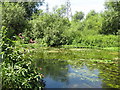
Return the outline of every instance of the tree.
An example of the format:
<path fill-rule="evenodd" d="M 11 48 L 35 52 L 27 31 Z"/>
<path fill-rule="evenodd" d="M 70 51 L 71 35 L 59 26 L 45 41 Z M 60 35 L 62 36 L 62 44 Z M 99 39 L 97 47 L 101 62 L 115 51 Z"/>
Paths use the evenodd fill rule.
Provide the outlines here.
<path fill-rule="evenodd" d="M 120 10 L 120 1 L 118 0 L 115 1 L 107 0 L 104 5 L 106 6 L 104 7 L 108 10 L 120 11 L 118 10 Z M 119 12 L 119 13 L 120 13 L 120 12 Z"/>
<path fill-rule="evenodd" d="M 120 4 L 120 1 L 113 2 L 109 0 L 108 2 L 105 2 L 106 11 L 103 13 L 103 17 L 104 19 L 102 25 L 102 32 L 100 33 L 107 34 L 117 34 L 119 29 L 120 29 L 120 23 L 119 25 L 120 21 L 120 17 L 119 19 L 120 15 L 120 6 L 119 8 Z"/>
<path fill-rule="evenodd" d="M 81 21 L 84 17 L 84 13 L 82 12 L 76 12 L 72 18 L 74 21 Z"/>
<path fill-rule="evenodd" d="M 44 0 L 42 0 L 42 1 L 38 3 L 39 2 L 3 2 L 2 5 L 3 12 L 2 13 L 2 26 L 6 26 L 8 29 L 7 33 L 8 33 L 9 38 L 10 38 L 14 35 L 18 35 L 20 33 L 24 32 L 26 28 L 29 32 L 30 25 L 28 23 L 29 19 L 32 19 L 32 17 L 31 17 L 33 14 L 38 12 L 39 10 L 38 11 L 38 6 L 42 5 L 42 4 Z"/>
<path fill-rule="evenodd" d="M 25 9 L 18 4 L 10 3 L 3 3 L 2 8 L 3 6 L 2 11 L 2 26 L 6 26 L 8 28 L 7 35 L 9 35 L 9 38 L 13 37 L 12 36 L 21 32 L 23 32 L 24 28 L 25 29 L 27 22 L 25 18 L 25 13 L 26 15 Z"/>
<path fill-rule="evenodd" d="M 25 9 L 26 13 L 25 17 L 28 19 L 31 19 L 31 15 L 32 17 L 33 13 L 37 13 L 39 11 L 39 7 L 44 3 L 44 0 L 43 0 L 39 2 L 22 2 L 18 3 L 19 5 Z"/>
<path fill-rule="evenodd" d="M 93 30 L 94 32 L 92 33 L 100 33 L 101 31 L 102 23 L 103 17 L 102 19 L 101 13 L 97 13 L 93 10 L 91 11 L 86 15 L 86 19 L 84 21 L 84 30 Z"/>
<path fill-rule="evenodd" d="M 66 15 L 66 6 L 65 5 L 61 5 L 61 7 L 59 8 L 55 7 L 53 8 L 54 10 L 54 14 L 56 14 L 60 16 L 61 17 L 65 17 Z"/>
<path fill-rule="evenodd" d="M 93 10 L 92 10 L 86 15 L 86 19 L 87 19 L 92 16 L 95 16 L 97 13 Z"/>
<path fill-rule="evenodd" d="M 49 46 L 55 46 L 62 45 L 67 43 L 67 37 L 65 36 L 65 32 L 70 25 L 70 23 L 68 19 L 67 18 L 59 17 L 59 15 L 53 14 L 45 14 L 42 16 L 37 16 L 39 17 L 35 19 L 30 21 L 30 22 L 32 25 L 31 31 L 32 31 L 36 39 L 37 38 L 42 39 L 42 41 L 48 45 Z"/>
<path fill-rule="evenodd" d="M 113 11 L 114 12 L 109 11 L 105 11 L 103 14 L 103 19 L 104 19 L 102 23 L 102 32 L 100 33 L 107 34 L 117 34 L 118 30 L 118 24 L 119 26 L 118 21 L 119 23 L 118 19 L 119 21 L 118 13 Z"/>

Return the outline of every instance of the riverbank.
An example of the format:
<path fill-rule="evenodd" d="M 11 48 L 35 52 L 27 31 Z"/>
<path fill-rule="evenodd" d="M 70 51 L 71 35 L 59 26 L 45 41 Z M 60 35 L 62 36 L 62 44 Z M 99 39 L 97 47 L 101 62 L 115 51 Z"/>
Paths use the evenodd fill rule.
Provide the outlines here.
<path fill-rule="evenodd" d="M 32 43 L 28 44 L 24 44 L 18 45 L 21 47 L 31 49 L 44 48 L 48 48 L 46 49 L 51 48 L 62 48 L 67 49 L 71 48 L 82 49 L 95 49 L 106 50 L 115 51 L 119 51 L 119 47 L 100 47 L 92 46 L 88 46 L 74 45 L 64 45 L 57 47 L 49 47 L 42 45 L 41 45 L 37 43 L 31 44 Z"/>
<path fill-rule="evenodd" d="M 71 58 L 75 59 L 78 58 L 86 60 L 101 62 L 111 62 L 115 61 L 115 63 L 118 59 L 118 52 L 117 47 L 102 48 L 88 47 L 80 47 L 78 48 L 70 46 L 68 47 L 69 46 L 65 47 L 58 47 L 60 48 L 54 47 L 41 47 L 40 45 L 36 44 L 29 44 L 27 45 L 23 45 L 23 49 L 20 50 L 23 51 L 29 51 L 28 54 L 29 56 L 29 52 L 32 56 L 38 57 L 37 56 L 41 54 L 44 56 L 41 56 L 45 58 L 43 59 L 49 59 L 47 58 L 51 59 L 55 58 L 58 59 L 62 59 L 67 58 L 67 60 L 71 59 Z M 57 57 L 52 57 L 55 55 L 56 56 L 57 54 Z M 35 54 L 37 53 L 38 55 Z M 51 56 L 52 54 L 53 56 Z"/>
<path fill-rule="evenodd" d="M 94 62 L 111 63 L 115 61 L 115 63 L 117 63 L 119 58 L 118 57 L 118 47 L 106 47 L 102 48 L 100 47 L 96 47 L 80 46 L 70 45 L 66 45 L 59 47 L 48 47 L 42 46 L 36 43 L 32 44 L 23 44 L 19 46 L 21 52 L 24 53 L 29 56 L 30 55 L 34 57 L 34 56 L 36 57 L 40 54 L 44 55 L 41 57 L 44 57 L 44 59 L 51 59 L 55 58 L 58 59 L 62 59 L 67 58 L 67 60 L 71 59 L 71 58 L 75 59 L 78 58 L 85 60 L 93 61 Z M 57 57 L 50 56 L 54 54 L 56 56 L 57 54 Z M 38 55 L 35 54 L 37 53 Z M 60 57 L 59 55 L 60 53 Z"/>

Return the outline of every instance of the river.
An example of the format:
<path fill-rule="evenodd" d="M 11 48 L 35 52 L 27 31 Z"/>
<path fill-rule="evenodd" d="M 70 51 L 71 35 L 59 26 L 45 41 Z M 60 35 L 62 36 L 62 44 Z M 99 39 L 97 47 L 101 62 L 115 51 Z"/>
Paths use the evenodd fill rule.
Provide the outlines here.
<path fill-rule="evenodd" d="M 79 49 L 71 48 L 73 49 L 55 48 L 43 48 L 45 49 L 40 49 L 36 51 L 33 55 L 35 60 L 35 63 L 38 68 L 42 68 L 42 73 L 44 74 L 45 88 L 118 88 L 120 87 L 119 83 L 120 83 L 119 75 L 118 62 L 118 52 L 114 51 L 103 50 L 93 49 Z"/>

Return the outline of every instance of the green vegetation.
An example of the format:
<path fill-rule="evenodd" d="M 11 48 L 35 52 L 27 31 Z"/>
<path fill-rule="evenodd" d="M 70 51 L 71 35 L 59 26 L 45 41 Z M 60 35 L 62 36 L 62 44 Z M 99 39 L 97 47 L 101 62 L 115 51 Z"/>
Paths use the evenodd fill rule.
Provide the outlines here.
<path fill-rule="evenodd" d="M 16 36 L 20 31 L 21 33 L 26 26 L 25 25 L 27 21 L 24 16 L 25 12 L 24 8 L 19 6 L 19 4 L 15 3 L 2 3 L 3 5 L 3 12 L 2 16 L 3 16 L 1 32 L 2 34 L 2 40 L 1 44 L 2 50 L 1 55 L 2 53 L 2 61 L 3 61 L 1 66 L 2 68 L 2 89 L 8 90 L 6 89 L 11 89 L 20 88 L 18 89 L 29 88 L 34 89 L 44 87 L 44 82 L 42 81 L 43 75 L 41 74 L 41 70 L 38 70 L 34 64 L 31 63 L 35 62 L 31 58 L 30 56 L 26 58 L 25 56 L 25 52 L 23 52 L 19 51 L 20 45 L 17 46 L 16 44 L 17 36 Z M 21 28 L 18 28 L 19 27 Z"/>
<path fill-rule="evenodd" d="M 65 9 L 66 7 L 67 6 L 63 5 L 59 8 L 54 8 L 54 10 L 53 12 L 45 13 L 41 10 L 39 10 L 38 11 L 37 6 L 41 5 L 38 3 L 3 3 L 2 25 L 7 27 L 8 28 L 7 33 L 9 37 L 9 38 L 13 38 L 13 36 L 17 35 L 20 33 L 22 33 L 23 37 L 24 37 L 23 44 L 26 43 L 25 44 L 29 43 L 29 40 L 32 39 L 36 41 L 40 44 L 42 45 L 56 47 L 63 45 L 74 45 L 87 46 L 106 47 L 118 47 L 118 39 L 119 23 L 118 25 L 119 19 L 119 11 L 118 13 L 119 7 L 116 5 L 114 5 L 116 3 L 107 2 L 105 2 L 105 7 L 107 8 L 104 12 L 98 13 L 93 10 L 91 10 L 84 18 L 84 13 L 82 12 L 77 12 L 72 16 L 72 20 L 69 20 L 68 18 L 64 16 L 66 13 Z M 119 5 L 119 1 L 115 2 Z M 13 12 L 16 11 L 15 13 Z"/>
<path fill-rule="evenodd" d="M 21 48 L 17 46 L 16 48 L 15 43 L 16 42 L 12 40 L 7 37 L 6 32 L 7 29 L 4 26 L 2 29 L 3 31 L 2 36 L 3 34 L 2 43 L 2 48 L 3 54 L 2 53 L 3 57 L 2 55 L 3 59 L 2 68 L 2 88 L 5 89 L 12 88 L 10 89 L 15 88 L 21 88 L 19 89 L 26 88 L 30 88 L 34 89 L 36 88 L 43 87 L 44 85 L 43 81 L 42 83 L 42 77 L 43 79 L 41 72 L 41 70 L 37 69 L 35 65 L 31 63 L 35 62 L 33 60 L 32 58 L 31 60 L 31 56 L 30 56 L 26 58 L 24 54 L 26 53 L 24 52 L 19 51 L 19 48 Z"/>
<path fill-rule="evenodd" d="M 34 53 L 28 53 L 33 56 L 33 59 L 35 59 L 36 66 L 40 68 L 40 67 L 43 68 L 43 72 L 45 75 L 45 77 L 50 76 L 48 77 L 52 76 L 51 77 L 50 79 L 57 80 L 59 83 L 62 82 L 66 83 L 65 82 L 69 81 L 70 77 L 68 79 L 68 75 L 74 74 L 72 77 L 79 77 L 80 81 L 79 82 L 75 82 L 77 83 L 81 82 L 81 77 L 83 81 L 84 80 L 90 81 L 93 83 L 100 79 L 102 80 L 102 82 L 101 86 L 104 88 L 120 88 L 119 82 L 120 82 L 119 78 L 118 57 L 118 52 L 114 51 L 105 50 L 97 49 L 77 48 L 66 48 L 68 49 L 62 48 L 38 48 L 40 49 L 36 49 Z M 77 68 L 78 71 L 74 71 L 70 73 L 72 74 L 67 74 L 71 72 L 68 71 L 69 68 L 66 66 L 70 65 L 75 68 Z M 99 71 L 99 74 L 97 75 L 93 73 L 89 73 L 96 69 L 100 70 Z M 85 70 L 87 69 L 83 70 L 83 69 L 85 66 L 90 69 Z M 98 78 L 93 78 L 95 77 L 100 77 Z M 91 70 L 89 71 L 86 70 Z M 83 83 L 86 81 L 82 82 Z M 81 75 L 82 74 L 84 75 Z"/>
<path fill-rule="evenodd" d="M 60 56 L 58 53 L 57 59 L 63 59 L 66 54 L 65 53 L 67 52 L 67 48 L 88 48 L 88 49 L 88 50 L 84 50 L 76 54 L 77 51 L 74 51 L 74 53 L 69 55 L 74 56 L 74 59 L 79 57 L 80 54 L 82 59 L 89 59 L 93 60 L 93 62 L 100 59 L 103 62 L 110 62 L 117 59 L 113 58 L 118 54 L 115 52 L 119 46 L 118 40 L 119 41 L 118 37 L 120 30 L 120 23 L 119 25 L 120 17 L 119 19 L 120 11 L 119 13 L 120 7 L 119 8 L 120 1 L 116 1 L 116 3 L 112 2 L 105 2 L 105 6 L 107 9 L 103 12 L 98 13 L 93 10 L 90 11 L 85 17 L 83 12 L 77 12 L 72 16 L 72 20 L 64 16 L 66 14 L 65 5 L 63 5 L 59 8 L 54 8 L 53 12 L 46 13 L 41 10 L 37 9 L 43 4 L 43 0 L 39 3 L 35 2 L 2 2 L 2 27 L 0 32 L 2 33 L 2 42 L 1 44 L 2 50 L 1 54 L 3 63 L 2 64 L 2 83 L 3 89 L 14 88 L 30 88 L 34 89 L 38 87 L 44 87 L 44 83 L 42 79 L 43 78 L 42 71 L 37 69 L 32 58 L 33 57 L 28 54 L 30 53 L 34 53 L 40 49 L 42 54 L 41 56 L 42 60 L 44 57 L 43 50 L 46 46 L 49 51 L 51 47 L 61 47 L 66 49 L 61 52 L 57 51 L 54 52 L 59 52 Z M 49 59 L 57 58 L 52 55 L 51 57 L 50 53 L 47 53 L 46 55 Z M 103 49 L 105 49 L 105 51 L 100 51 L 94 50 L 94 48 Z M 89 50 L 89 48 L 93 48 L 94 53 Z M 108 54 L 110 49 L 112 54 Z M 86 55 L 82 55 L 82 53 L 86 53 Z M 62 52 L 63 53 L 63 57 L 61 57 Z M 71 59 L 69 57 L 69 56 L 67 58 Z M 42 49 L 39 48 L 44 48 Z"/>

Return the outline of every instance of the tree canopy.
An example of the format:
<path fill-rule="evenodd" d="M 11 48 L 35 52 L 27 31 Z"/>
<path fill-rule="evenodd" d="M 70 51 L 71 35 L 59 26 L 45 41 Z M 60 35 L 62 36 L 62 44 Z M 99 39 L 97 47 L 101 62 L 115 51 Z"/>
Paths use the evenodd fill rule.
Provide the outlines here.
<path fill-rule="evenodd" d="M 84 17 L 84 13 L 82 12 L 76 12 L 72 18 L 74 21 L 81 21 Z"/>

